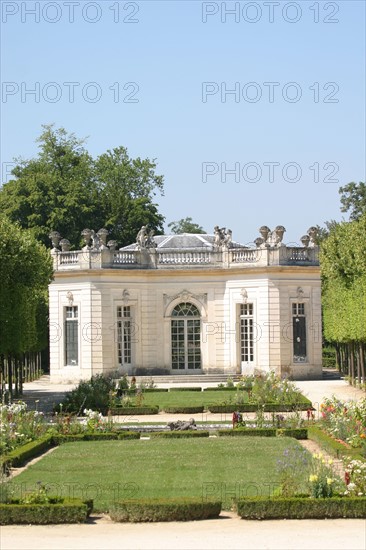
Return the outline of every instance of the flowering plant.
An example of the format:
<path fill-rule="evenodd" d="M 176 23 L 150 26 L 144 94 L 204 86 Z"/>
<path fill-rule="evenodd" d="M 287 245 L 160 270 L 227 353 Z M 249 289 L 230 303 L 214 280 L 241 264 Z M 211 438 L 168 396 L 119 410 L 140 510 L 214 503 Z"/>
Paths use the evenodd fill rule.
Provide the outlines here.
<path fill-rule="evenodd" d="M 19 446 L 38 438 L 45 434 L 47 430 L 47 426 L 44 420 L 43 413 L 36 411 L 31 411 L 27 410 L 27 406 L 24 402 L 20 402 L 7 405 L 0 405 L 0 454 L 6 453 L 14 449 Z"/>
<path fill-rule="evenodd" d="M 354 447 L 360 447 L 366 440 L 366 398 L 359 401 L 355 401 L 343 402 L 334 396 L 331 398 L 325 399 L 320 407 L 321 415 L 321 423 L 323 427 L 330 435 L 347 443 Z"/>
<path fill-rule="evenodd" d="M 315 498 L 324 498 L 333 496 L 335 484 L 337 480 L 333 475 L 331 466 L 334 462 L 330 459 L 327 461 L 321 453 L 313 455 L 311 466 L 311 473 L 309 477 L 311 495 Z"/>
<path fill-rule="evenodd" d="M 345 477 L 346 489 L 344 494 L 348 496 L 366 496 L 366 463 L 359 460 L 351 460 L 347 459 L 345 463 Z"/>
<path fill-rule="evenodd" d="M 281 486 L 281 495 L 286 497 L 293 496 L 306 490 L 306 482 L 311 461 L 311 457 L 307 450 L 297 445 L 286 449 L 285 449 L 281 458 L 277 462 L 277 471 L 279 475 Z"/>

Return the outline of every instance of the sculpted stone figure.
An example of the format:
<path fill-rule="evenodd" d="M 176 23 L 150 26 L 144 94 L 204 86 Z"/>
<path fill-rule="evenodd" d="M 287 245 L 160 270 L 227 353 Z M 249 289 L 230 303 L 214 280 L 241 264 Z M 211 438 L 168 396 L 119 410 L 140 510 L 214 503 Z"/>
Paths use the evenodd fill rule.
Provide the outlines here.
<path fill-rule="evenodd" d="M 168 425 L 171 431 L 193 430 L 194 430 L 198 429 L 197 428 L 195 421 L 192 417 L 189 421 L 181 421 L 179 420 L 175 422 L 172 422 L 168 423 Z"/>
<path fill-rule="evenodd" d="M 146 243 L 147 237 L 146 226 L 142 226 L 138 233 L 136 238 L 136 242 L 138 246 L 139 249 L 143 249 L 146 248 Z"/>
<path fill-rule="evenodd" d="M 232 232 L 229 228 L 227 231 L 225 227 L 221 228 L 218 227 L 220 226 L 215 226 L 214 229 L 214 247 L 216 248 L 220 248 L 223 246 L 225 246 L 229 248 L 231 246 L 232 238 Z"/>

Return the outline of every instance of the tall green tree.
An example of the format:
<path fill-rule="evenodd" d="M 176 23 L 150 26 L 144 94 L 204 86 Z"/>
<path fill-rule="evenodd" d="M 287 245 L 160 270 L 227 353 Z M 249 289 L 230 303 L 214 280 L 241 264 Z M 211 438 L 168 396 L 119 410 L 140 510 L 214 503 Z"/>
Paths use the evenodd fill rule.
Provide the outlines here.
<path fill-rule="evenodd" d="M 176 221 L 170 222 L 168 225 L 172 233 L 177 234 L 189 233 L 194 234 L 206 234 L 205 230 L 199 225 L 196 223 L 194 223 L 191 217 L 187 217 Z"/>
<path fill-rule="evenodd" d="M 0 218 L 0 328 L 0 375 L 2 386 L 6 378 L 9 383 L 9 388 L 11 393 L 13 378 L 20 386 L 23 379 L 23 367 L 26 353 L 39 352 L 47 346 L 47 325 L 45 313 L 47 305 L 47 295 L 48 285 L 52 278 L 52 261 L 48 250 L 28 231 L 24 231 L 10 221 L 5 215 L 1 213 Z"/>
<path fill-rule="evenodd" d="M 337 361 L 341 369 L 353 379 L 357 376 L 358 382 L 365 381 L 366 339 L 366 213 L 353 222 L 345 222 L 338 224 L 321 244 L 321 257 L 324 333 L 327 341 L 335 343 L 337 351 Z"/>
<path fill-rule="evenodd" d="M 156 161 L 147 159 L 131 159 L 125 147 L 119 147 L 105 153 L 94 159 L 85 148 L 85 142 L 63 128 L 56 128 L 52 125 L 43 126 L 43 131 L 38 139 L 39 153 L 37 157 L 26 161 L 19 159 L 12 173 L 14 178 L 4 185 L 0 192 L 0 209 L 13 221 L 19 223 L 22 228 L 31 229 L 35 237 L 44 244 L 49 245 L 48 234 L 55 229 L 77 249 L 81 243 L 81 230 L 87 227 L 97 230 L 104 227 L 110 231 L 110 238 L 118 241 L 120 245 L 131 244 L 142 225 L 147 225 L 157 233 L 162 233 L 164 218 L 152 200 L 156 193 L 163 193 L 163 177 L 156 174 Z"/>
<path fill-rule="evenodd" d="M 350 213 L 350 220 L 355 220 L 359 219 L 362 215 L 366 213 L 366 185 L 364 182 L 360 182 L 357 184 L 354 182 L 352 182 L 339 189 L 339 192 L 341 196 L 341 202 L 342 206 L 341 211 Z"/>

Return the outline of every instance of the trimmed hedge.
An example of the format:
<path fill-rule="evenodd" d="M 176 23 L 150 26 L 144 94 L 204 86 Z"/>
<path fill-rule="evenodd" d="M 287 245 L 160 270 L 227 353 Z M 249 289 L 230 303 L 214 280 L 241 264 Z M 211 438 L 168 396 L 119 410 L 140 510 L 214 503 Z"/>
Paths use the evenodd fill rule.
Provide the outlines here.
<path fill-rule="evenodd" d="M 150 437 L 167 438 L 180 438 L 205 437 L 209 437 L 209 431 L 201 430 L 172 430 L 174 431 L 149 432 Z"/>
<path fill-rule="evenodd" d="M 237 404 L 233 404 L 223 405 L 208 405 L 208 408 L 211 413 L 231 413 L 236 411 L 241 412 L 256 412 L 262 405 L 251 403 L 241 404 Z M 265 403 L 263 410 L 266 412 L 290 412 L 296 410 L 306 410 L 312 407 L 312 403 L 307 400 L 307 402 L 302 402 L 302 403 L 286 405 L 287 404 L 273 403 Z"/>
<path fill-rule="evenodd" d="M 241 390 L 241 387 L 240 389 L 236 387 L 207 387 L 209 388 L 204 388 L 203 391 L 224 391 L 232 391 Z"/>
<path fill-rule="evenodd" d="M 308 439 L 308 429 L 306 428 L 287 428 L 281 429 L 280 427 L 277 431 L 276 435 L 278 436 L 282 436 L 291 437 L 299 440 Z"/>
<path fill-rule="evenodd" d="M 22 504 L 16 503 L 0 504 L 0 525 L 23 524 L 52 524 L 75 523 L 80 523 L 85 522 L 92 509 L 91 501 L 86 502 L 79 499 L 73 499 L 64 499 L 60 502 L 45 504 Z"/>
<path fill-rule="evenodd" d="M 143 390 L 142 388 L 142 393 L 162 392 L 168 392 L 169 390 L 169 388 L 144 388 Z"/>
<path fill-rule="evenodd" d="M 166 413 L 177 414 L 187 414 L 202 413 L 204 410 L 204 406 L 192 406 L 188 407 L 180 406 L 170 406 L 164 408 L 164 412 Z"/>
<path fill-rule="evenodd" d="M 218 429 L 218 436 L 253 436 L 276 437 L 277 430 L 274 428 L 237 428 L 233 429 Z"/>
<path fill-rule="evenodd" d="M 191 391 L 200 392 L 202 391 L 202 387 L 174 387 L 169 389 L 170 392 L 179 391 Z"/>
<path fill-rule="evenodd" d="M 335 440 L 332 436 L 328 434 L 319 427 L 314 425 L 308 427 L 308 432 L 309 438 L 319 444 L 325 450 L 330 454 L 338 458 L 346 455 L 351 456 L 354 458 L 362 458 L 362 450 L 359 448 L 352 448 L 348 445 Z"/>
<path fill-rule="evenodd" d="M 336 518 L 366 518 L 366 497 L 343 497 L 321 498 L 317 499 L 308 497 L 278 497 L 269 499 L 262 497 L 253 497 L 236 501 L 236 507 L 238 515 L 243 519 L 313 519 Z"/>
<path fill-rule="evenodd" d="M 36 440 L 32 441 L 13 450 L 3 457 L 2 456 L 1 462 L 2 470 L 4 471 L 12 467 L 20 467 L 24 465 L 27 461 L 44 452 L 50 448 L 53 444 L 53 436 L 46 436 Z"/>
<path fill-rule="evenodd" d="M 62 435 L 62 434 L 53 436 L 54 443 L 58 445 L 64 443 L 68 442 L 85 441 L 99 441 L 110 440 L 133 439 L 140 439 L 140 433 L 138 432 L 124 431 L 126 432 L 109 432 L 91 433 L 87 433 L 68 435 Z"/>
<path fill-rule="evenodd" d="M 203 501 L 199 498 L 176 498 L 174 499 L 140 499 L 117 502 L 110 509 L 109 514 L 112 520 L 118 522 L 147 522 L 188 521 L 208 519 L 219 517 L 221 511 L 222 503 L 218 501 L 211 500 Z"/>
<path fill-rule="evenodd" d="M 137 387 L 133 389 L 130 388 L 125 390 L 121 390 L 121 392 L 125 394 L 130 396 L 134 396 L 139 393 L 150 393 L 155 392 L 159 393 L 163 392 L 167 392 L 170 390 L 167 388 L 141 388 Z"/>
<path fill-rule="evenodd" d="M 126 439 L 127 440 L 131 440 L 140 439 L 140 432 L 124 431 L 118 433 L 118 440 L 122 440 Z"/>
<path fill-rule="evenodd" d="M 110 412 L 112 416 L 123 415 L 133 416 L 134 415 L 147 415 L 158 414 L 159 410 L 159 409 L 158 405 L 153 407 L 121 407 L 111 408 Z"/>
<path fill-rule="evenodd" d="M 253 436 L 278 437 L 282 436 L 291 437 L 297 439 L 308 439 L 308 432 L 307 428 L 289 429 L 263 428 L 259 428 L 239 427 L 234 429 L 219 429 L 218 432 L 219 436 Z"/>

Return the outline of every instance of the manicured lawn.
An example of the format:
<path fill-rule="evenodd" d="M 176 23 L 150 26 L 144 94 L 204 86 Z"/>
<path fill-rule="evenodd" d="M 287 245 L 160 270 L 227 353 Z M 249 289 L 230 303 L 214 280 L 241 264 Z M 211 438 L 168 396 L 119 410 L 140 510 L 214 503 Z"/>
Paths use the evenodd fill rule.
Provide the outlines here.
<path fill-rule="evenodd" d="M 204 406 L 207 410 L 210 405 L 230 405 L 238 402 L 238 398 L 241 403 L 249 403 L 249 398 L 248 394 L 245 390 L 235 391 L 223 391 L 189 391 L 145 392 L 139 406 L 159 406 L 160 410 L 164 410 L 167 407 L 181 407 Z M 135 396 L 131 394 L 130 398 L 133 405 L 137 404 Z M 302 396 L 304 400 L 306 399 Z"/>
<path fill-rule="evenodd" d="M 285 450 L 300 447 L 295 440 L 288 438 L 241 438 L 219 437 L 221 438 L 173 440 L 141 440 L 67 443 L 62 445 L 18 476 L 11 483 L 16 493 L 34 490 L 38 482 L 51 486 L 50 494 L 88 498 L 93 498 L 96 511 L 106 511 L 114 500 L 127 498 L 189 496 L 205 497 L 210 496 L 222 498 L 226 509 L 230 508 L 232 497 L 267 495 L 277 488 L 279 479 L 275 464 L 283 455 Z"/>
<path fill-rule="evenodd" d="M 236 402 L 238 392 L 234 391 L 226 391 L 209 391 L 199 392 L 191 391 L 155 392 L 148 392 L 144 394 L 142 406 L 159 406 L 162 411 L 164 407 L 179 406 L 200 406 L 228 404 Z M 244 390 L 239 392 L 242 402 L 248 402 L 248 394 Z M 133 402 L 136 400 L 132 397 Z"/>

